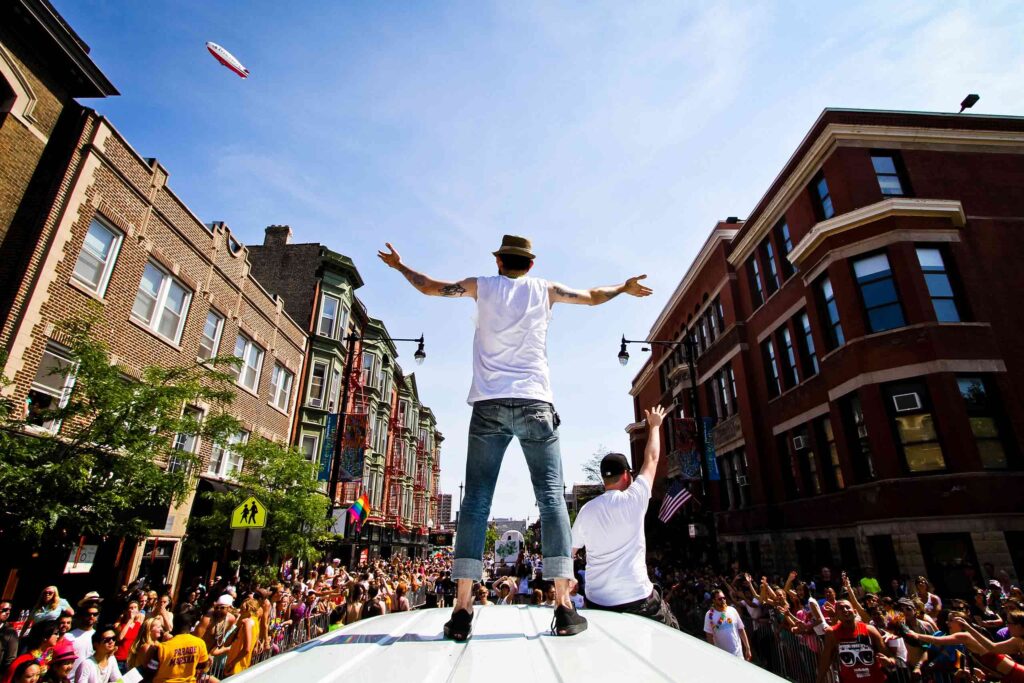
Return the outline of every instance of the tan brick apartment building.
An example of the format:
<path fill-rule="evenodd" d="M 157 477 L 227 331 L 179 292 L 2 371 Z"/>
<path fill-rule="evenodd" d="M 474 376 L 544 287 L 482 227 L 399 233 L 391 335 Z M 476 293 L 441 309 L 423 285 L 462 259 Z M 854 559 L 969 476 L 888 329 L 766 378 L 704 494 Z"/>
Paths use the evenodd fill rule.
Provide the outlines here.
<path fill-rule="evenodd" d="M 646 338 L 676 341 L 693 334 L 699 415 L 715 418 L 712 440 L 721 480 L 710 482 L 707 498 L 718 530 L 718 556 L 781 571 L 795 566 L 808 573 L 825 564 L 855 568 L 872 565 L 881 577 L 925 573 L 951 594 L 964 590 L 965 576 L 987 564 L 1024 576 L 1024 487 L 1020 443 L 1023 434 L 1024 312 L 1017 300 L 1024 285 L 1022 231 L 1024 221 L 1024 118 L 826 109 L 746 221 L 731 220 L 717 224 Z M 632 387 L 637 422 L 651 403 L 673 404 L 692 417 L 691 380 L 683 349 L 656 346 Z M 643 429 L 631 429 L 634 460 L 642 457 Z M 679 473 L 677 458 L 665 458 L 662 474 Z"/>
<path fill-rule="evenodd" d="M 43 97 L 51 53 L 78 47 L 77 60 L 88 65 L 87 49 L 45 2 L 15 3 L 19 20 L 53 41 L 21 42 L 32 33 L 21 25 L 14 38 L 3 28 L 4 81 L 18 96 L 5 102 L 21 114 L 6 113 L 2 123 L 3 216 L 11 216 L 2 247 L 4 306 L 0 320 L 0 343 L 8 355 L 4 373 L 15 381 L 7 393 L 30 420 L 32 407 L 66 400 L 71 382 L 48 372 L 67 355 L 54 325 L 98 304 L 103 314 L 95 334 L 106 343 L 126 377 L 136 377 L 145 365 L 184 365 L 215 355 L 239 354 L 244 358 L 232 411 L 245 429 L 231 440 L 258 436 L 288 443 L 294 409 L 294 381 L 301 371 L 308 335 L 285 313 L 283 301 L 268 294 L 251 275 L 248 251 L 223 223 L 203 224 L 167 186 L 168 173 L 156 160 L 141 158 L 105 118 L 71 100 L 72 95 L 115 94 L 109 84 L 100 89 L 62 84 Z M 158 519 L 159 525 L 136 547 L 119 545 L 115 539 L 85 539 L 99 546 L 96 576 L 77 579 L 90 589 L 131 579 L 141 571 L 156 581 L 176 582 L 181 541 L 192 504 L 191 498 Z M 202 456 L 201 479 L 220 482 L 245 465 L 229 449 L 182 436 L 174 444 Z M 53 579 L 45 552 L 38 559 L 5 557 L 0 564 L 5 578 L 18 568 L 22 582 Z M 59 129 L 60 137 L 50 137 L 42 154 L 15 133 L 28 125 L 37 126 L 31 137 Z M 23 108 L 24 83 L 32 84 L 39 103 L 30 117 Z M 60 426 L 38 422 L 34 429 L 55 431 Z M 27 178 L 20 199 L 17 180 Z M 64 112 L 50 112 L 59 100 Z M 185 408 L 202 412 L 204 405 Z"/>

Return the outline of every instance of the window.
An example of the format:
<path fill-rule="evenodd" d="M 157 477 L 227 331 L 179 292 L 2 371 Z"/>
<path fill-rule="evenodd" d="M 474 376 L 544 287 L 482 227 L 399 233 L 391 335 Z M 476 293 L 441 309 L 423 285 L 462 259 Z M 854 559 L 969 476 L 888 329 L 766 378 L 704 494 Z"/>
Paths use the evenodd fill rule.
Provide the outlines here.
<path fill-rule="evenodd" d="M 748 261 L 747 268 L 753 302 L 755 308 L 761 305 L 765 301 L 764 291 L 760 276 L 760 271 L 756 256 L 752 255 Z"/>
<path fill-rule="evenodd" d="M 730 395 L 734 411 L 738 411 L 737 397 L 738 397 L 735 374 L 731 364 L 731 362 L 727 367 L 729 381 Z"/>
<path fill-rule="evenodd" d="M 807 312 L 802 312 L 798 317 L 798 329 L 801 333 L 799 337 L 801 341 L 801 353 L 803 364 L 804 376 L 811 376 L 816 375 L 820 370 L 813 339 L 809 318 Z"/>
<path fill-rule="evenodd" d="M 824 443 L 827 453 L 825 475 L 826 483 L 828 490 L 833 491 L 843 490 L 845 486 L 843 475 L 830 417 L 826 415 L 819 420 L 819 433 L 820 443 Z"/>
<path fill-rule="evenodd" d="M 859 397 L 855 392 L 840 402 L 845 428 L 847 432 L 849 449 L 851 456 L 854 474 L 859 484 L 873 480 L 877 477 L 873 462 L 871 449 L 866 422 Z"/>
<path fill-rule="evenodd" d="M 981 376 L 957 377 L 959 391 L 965 402 L 969 421 L 983 467 L 987 469 L 1003 469 L 1007 467 L 1007 456 L 1002 441 L 994 407 L 999 402 L 991 400 L 988 384 Z"/>
<path fill-rule="evenodd" d="M 341 408 L 339 399 L 342 387 L 341 374 L 340 369 L 332 367 L 331 376 L 330 393 L 328 405 L 328 410 L 332 412 L 344 412 Z"/>
<path fill-rule="evenodd" d="M 132 316 L 160 336 L 175 344 L 179 341 L 190 301 L 191 293 L 173 277 L 150 262 L 145 267 L 132 309 Z"/>
<path fill-rule="evenodd" d="M 870 332 L 879 332 L 895 328 L 902 327 L 905 323 L 888 258 L 883 252 L 853 261 L 853 267 L 865 308 Z"/>
<path fill-rule="evenodd" d="M 699 322 L 699 348 L 702 353 L 708 348 L 709 342 L 706 322 L 704 318 L 701 318 Z"/>
<path fill-rule="evenodd" d="M 122 237 L 121 233 L 110 228 L 97 220 L 93 220 L 85 237 L 83 245 L 73 271 L 73 278 L 78 282 L 101 297 L 104 295 L 121 243 Z"/>
<path fill-rule="evenodd" d="M 710 342 L 713 342 L 717 337 L 720 332 L 716 324 L 716 317 L 711 307 L 709 307 L 704 315 L 707 321 Z"/>
<path fill-rule="evenodd" d="M 404 399 L 399 401 L 398 408 L 398 422 L 400 426 L 406 426 L 409 424 L 407 420 L 408 408 L 408 402 Z"/>
<path fill-rule="evenodd" d="M 290 398 L 294 376 L 295 375 L 279 364 L 275 363 L 272 375 L 270 388 L 271 396 L 270 401 L 273 405 L 282 410 L 288 411 L 290 404 Z"/>
<path fill-rule="evenodd" d="M 872 152 L 871 160 L 881 192 L 885 196 L 905 196 L 909 194 L 901 161 L 896 152 Z"/>
<path fill-rule="evenodd" d="M 314 462 L 317 460 L 318 450 L 318 437 L 315 435 L 304 434 L 301 439 L 300 448 L 305 458 L 310 461 Z"/>
<path fill-rule="evenodd" d="M 795 456 L 800 468 L 802 478 L 806 493 L 812 493 L 817 496 L 822 493 L 816 458 L 812 449 L 806 426 L 793 431 L 792 438 Z"/>
<path fill-rule="evenodd" d="M 187 429 L 176 434 L 172 445 L 173 451 L 191 454 L 196 454 L 199 440 L 198 433 L 199 427 L 203 417 L 203 411 L 193 406 L 187 406 L 183 412 L 183 418 L 191 423 Z M 171 473 L 187 469 L 187 460 L 180 457 L 175 453 L 171 456 L 168 468 Z"/>
<path fill-rule="evenodd" d="M 767 373 L 767 386 L 770 398 L 777 396 L 782 392 L 775 348 L 772 340 L 770 338 L 762 341 L 762 353 Z"/>
<path fill-rule="evenodd" d="M 203 360 L 208 359 L 217 355 L 221 335 L 223 328 L 224 318 L 216 311 L 210 310 L 207 315 L 200 341 L 198 357 Z"/>
<path fill-rule="evenodd" d="M 240 385 L 252 391 L 258 391 L 259 380 L 261 373 L 264 351 L 250 339 L 243 334 L 239 334 L 236 339 L 234 355 L 243 361 L 238 370 L 237 380 Z"/>
<path fill-rule="evenodd" d="M 774 231 L 776 243 L 780 248 L 780 258 L 783 274 L 787 278 L 793 274 L 794 270 L 793 266 L 788 257 L 793 249 L 793 245 L 790 232 L 787 222 L 784 219 L 775 226 Z"/>
<path fill-rule="evenodd" d="M 361 367 L 361 383 L 365 386 L 375 386 L 375 380 L 376 376 L 374 372 L 375 362 L 375 355 L 365 352 L 362 354 Z"/>
<path fill-rule="evenodd" d="M 713 304 L 717 321 L 719 332 L 725 331 L 724 310 L 720 300 L 717 296 Z"/>
<path fill-rule="evenodd" d="M 320 361 L 314 361 L 313 368 L 310 377 L 310 386 L 308 400 L 308 405 L 317 408 L 323 408 L 324 405 L 323 400 L 324 396 L 327 370 L 327 363 Z"/>
<path fill-rule="evenodd" d="M 917 257 L 923 272 L 926 283 L 938 322 L 960 322 L 961 318 L 952 286 L 944 261 L 942 251 L 937 248 L 916 248 Z"/>
<path fill-rule="evenodd" d="M 788 326 L 783 325 L 780 334 L 780 343 L 784 351 L 785 363 L 783 367 L 783 372 L 786 385 L 790 387 L 794 386 L 799 383 L 799 374 L 797 366 L 797 359 L 792 337 Z"/>
<path fill-rule="evenodd" d="M 337 333 L 337 326 L 340 303 L 338 298 L 323 294 L 321 302 L 320 316 L 317 331 L 318 335 L 335 338 Z"/>
<path fill-rule="evenodd" d="M 232 447 L 247 443 L 249 433 L 243 430 L 229 435 L 225 444 L 215 443 L 212 450 L 211 460 L 208 471 L 211 474 L 222 477 L 230 477 L 241 471 L 243 464 L 242 456 L 233 450 Z"/>
<path fill-rule="evenodd" d="M 829 277 L 826 277 L 821 280 L 819 287 L 819 291 L 821 302 L 829 324 L 826 335 L 830 348 L 836 348 L 844 344 L 845 340 L 834 295 L 832 284 Z"/>
<path fill-rule="evenodd" d="M 819 221 L 831 218 L 835 213 L 827 182 L 822 172 L 819 172 L 812 181 L 810 189 L 816 214 Z"/>
<path fill-rule="evenodd" d="M 929 406 L 927 393 L 923 383 L 906 383 L 887 386 L 885 393 L 887 400 L 887 405 L 904 458 L 907 469 L 913 473 L 944 470 L 946 466 L 940 442 L 935 427 L 934 419 Z"/>
<path fill-rule="evenodd" d="M 774 249 L 769 238 L 762 243 L 762 253 L 763 259 L 767 265 L 767 269 L 766 282 L 769 294 L 773 293 L 780 287 L 780 283 Z"/>
<path fill-rule="evenodd" d="M 53 413 L 66 406 L 75 382 L 76 364 L 72 361 L 69 350 L 52 342 L 47 342 L 43 354 L 27 396 L 27 423 L 55 433 L 59 430 L 61 420 Z"/>

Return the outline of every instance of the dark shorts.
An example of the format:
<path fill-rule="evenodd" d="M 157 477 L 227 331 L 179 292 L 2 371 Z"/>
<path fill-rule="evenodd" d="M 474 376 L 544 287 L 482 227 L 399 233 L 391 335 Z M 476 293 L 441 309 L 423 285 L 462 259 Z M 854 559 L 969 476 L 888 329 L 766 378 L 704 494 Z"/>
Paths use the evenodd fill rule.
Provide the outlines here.
<path fill-rule="evenodd" d="M 660 587 L 655 586 L 651 593 L 647 598 L 615 606 L 602 606 L 585 598 L 585 603 L 588 608 L 623 613 L 634 614 L 648 618 L 678 630 L 679 626 L 675 617 L 668 605 L 663 599 Z"/>

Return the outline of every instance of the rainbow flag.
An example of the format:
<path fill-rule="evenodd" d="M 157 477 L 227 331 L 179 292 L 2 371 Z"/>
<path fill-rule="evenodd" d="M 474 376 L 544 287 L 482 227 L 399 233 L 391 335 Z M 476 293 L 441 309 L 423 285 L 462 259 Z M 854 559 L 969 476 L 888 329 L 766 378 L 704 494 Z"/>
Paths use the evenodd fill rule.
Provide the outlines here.
<path fill-rule="evenodd" d="M 357 533 L 360 531 L 363 524 L 367 518 L 370 510 L 370 501 L 365 491 L 351 506 L 348 511 L 348 514 L 352 524 L 354 524 Z"/>

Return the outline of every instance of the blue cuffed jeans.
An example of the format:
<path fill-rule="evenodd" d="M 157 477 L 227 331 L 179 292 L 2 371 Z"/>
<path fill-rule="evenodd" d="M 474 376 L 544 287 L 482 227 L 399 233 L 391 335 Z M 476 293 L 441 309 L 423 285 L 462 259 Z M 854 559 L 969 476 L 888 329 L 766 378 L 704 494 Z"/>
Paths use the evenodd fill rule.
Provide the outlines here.
<path fill-rule="evenodd" d="M 466 471 L 466 487 L 460 510 L 452 578 L 480 580 L 483 572 L 482 557 L 493 494 L 505 451 L 513 436 L 518 438 L 526 459 L 541 517 L 543 575 L 545 579 L 572 578 L 569 519 L 564 499 L 563 476 L 557 426 L 558 419 L 553 406 L 546 402 L 528 399 L 493 399 L 475 402 L 469 429 Z"/>

